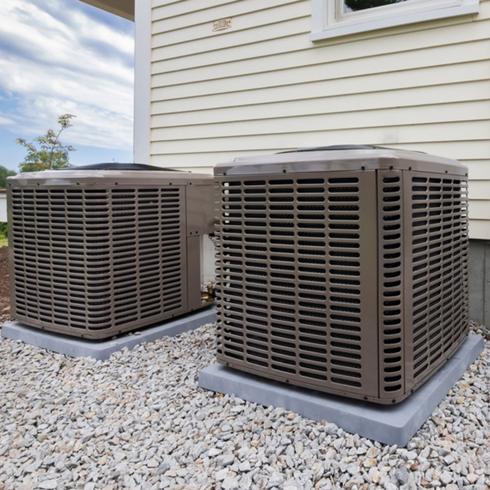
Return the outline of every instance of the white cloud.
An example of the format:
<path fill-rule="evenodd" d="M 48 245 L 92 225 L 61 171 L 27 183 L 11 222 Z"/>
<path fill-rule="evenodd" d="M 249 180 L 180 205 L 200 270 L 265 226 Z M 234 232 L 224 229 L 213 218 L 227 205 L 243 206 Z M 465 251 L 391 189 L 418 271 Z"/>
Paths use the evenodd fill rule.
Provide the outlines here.
<path fill-rule="evenodd" d="M 13 121 L 10 119 L 6 117 L 2 116 L 0 116 L 0 126 L 10 125 L 13 124 Z"/>
<path fill-rule="evenodd" d="M 37 135 L 55 124 L 58 115 L 69 112 L 77 115 L 74 126 L 65 135 L 64 139 L 66 143 L 126 150 L 132 148 L 133 71 L 130 63 L 133 51 L 133 41 L 132 36 L 85 15 L 73 1 L 45 0 L 45 9 L 28 0 L 0 0 L 0 89 L 8 93 L 18 101 L 14 111 L 2 114 L 2 118 L 12 120 L 5 123 L 19 136 Z M 63 12 L 57 17 L 49 12 Z"/>

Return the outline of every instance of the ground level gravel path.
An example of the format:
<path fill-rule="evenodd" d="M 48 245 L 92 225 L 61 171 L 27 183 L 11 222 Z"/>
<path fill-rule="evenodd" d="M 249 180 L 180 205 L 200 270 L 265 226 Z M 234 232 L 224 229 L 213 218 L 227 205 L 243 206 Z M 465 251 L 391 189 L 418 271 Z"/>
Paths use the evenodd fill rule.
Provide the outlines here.
<path fill-rule="evenodd" d="M 7 340 L 0 340 L 0 489 L 117 488 L 225 489 L 272 488 L 286 489 L 371 488 L 378 486 L 386 489 L 432 487 L 484 489 L 490 487 L 490 429 L 488 407 L 488 375 L 490 352 L 489 346 L 414 438 L 407 449 L 386 446 L 346 433 L 332 424 L 310 421 L 285 410 L 266 408 L 199 389 L 196 382 L 199 370 L 213 361 L 214 327 L 208 326 L 176 338 L 165 338 L 113 356 L 110 361 L 75 360 Z"/>

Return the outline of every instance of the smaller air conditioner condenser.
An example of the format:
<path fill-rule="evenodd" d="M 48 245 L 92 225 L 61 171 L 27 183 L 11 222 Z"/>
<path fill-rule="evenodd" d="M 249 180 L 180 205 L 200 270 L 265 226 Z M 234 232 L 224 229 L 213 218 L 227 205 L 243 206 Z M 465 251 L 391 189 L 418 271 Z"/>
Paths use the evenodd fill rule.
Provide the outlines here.
<path fill-rule="evenodd" d="M 434 374 L 462 343 L 468 331 L 468 268 L 467 169 L 458 162 L 421 153 L 366 146 L 344 146 L 287 152 L 264 157 L 241 158 L 215 168 L 217 196 L 217 274 L 216 297 L 218 313 L 217 358 L 224 365 L 249 373 L 315 390 L 387 404 L 400 402 Z"/>
<path fill-rule="evenodd" d="M 195 174 L 145 165 L 108 163 L 66 169 L 21 174 L 8 180 L 8 209 L 10 249 L 11 301 L 13 318 L 28 326 L 77 337 L 101 339 L 146 326 L 198 309 L 209 304 L 202 292 L 203 282 L 201 252 L 202 242 L 213 230 L 213 176 Z"/>

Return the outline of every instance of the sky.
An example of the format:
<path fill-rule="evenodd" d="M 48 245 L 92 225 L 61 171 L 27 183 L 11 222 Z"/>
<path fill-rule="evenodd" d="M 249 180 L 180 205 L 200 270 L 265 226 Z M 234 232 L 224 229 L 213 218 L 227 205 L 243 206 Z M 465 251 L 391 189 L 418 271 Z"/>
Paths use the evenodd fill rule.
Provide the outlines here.
<path fill-rule="evenodd" d="M 134 49 L 134 23 L 74 0 L 0 0 L 0 164 L 16 171 L 25 154 L 25 150 L 16 144 L 16 138 L 32 139 L 45 133 L 48 128 L 55 128 L 58 116 L 65 113 L 76 114 L 73 124 L 62 137 L 62 143 L 73 145 L 77 150 L 70 155 L 71 164 L 85 164 L 106 161 L 132 161 L 132 140 Z"/>

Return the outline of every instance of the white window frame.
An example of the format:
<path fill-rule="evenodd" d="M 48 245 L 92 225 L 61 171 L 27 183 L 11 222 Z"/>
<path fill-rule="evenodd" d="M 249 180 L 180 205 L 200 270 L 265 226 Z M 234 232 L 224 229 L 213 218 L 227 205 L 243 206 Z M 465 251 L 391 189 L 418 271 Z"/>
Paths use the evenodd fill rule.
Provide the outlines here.
<path fill-rule="evenodd" d="M 135 0 L 135 45 L 134 94 L 134 98 L 133 149 L 134 161 L 138 163 L 151 163 L 151 58 L 152 36 L 152 0 Z"/>
<path fill-rule="evenodd" d="M 426 21 L 463 15 L 479 13 L 479 0 L 415 0 L 354 12 L 344 13 L 344 0 L 312 0 L 312 30 L 311 39 L 314 41 L 363 32 Z"/>

